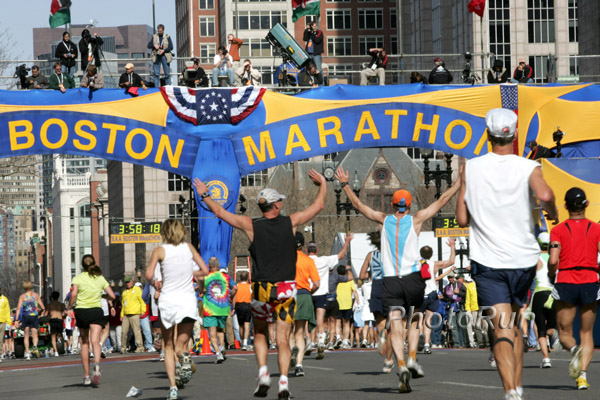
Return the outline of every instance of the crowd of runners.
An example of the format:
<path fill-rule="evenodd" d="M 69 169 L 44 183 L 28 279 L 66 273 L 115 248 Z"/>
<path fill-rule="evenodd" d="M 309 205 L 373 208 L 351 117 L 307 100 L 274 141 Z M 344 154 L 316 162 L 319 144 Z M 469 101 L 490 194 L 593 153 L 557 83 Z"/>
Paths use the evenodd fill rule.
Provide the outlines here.
<path fill-rule="evenodd" d="M 559 224 L 555 195 L 544 179 L 539 163 L 512 154 L 518 117 L 511 110 L 493 109 L 485 116 L 491 152 L 467 162 L 460 170 L 460 178 L 434 202 L 412 213 L 413 197 L 409 191 L 399 190 L 393 194 L 391 215 L 371 208 L 360 200 L 348 185 L 348 172 L 338 167 L 335 175 L 355 209 L 381 227 L 368 235 L 373 247 L 356 276 L 343 261 L 354 235 L 349 231 L 339 254 L 319 257 L 316 243 L 307 243 L 297 228 L 306 224 L 325 208 L 326 179 L 313 169 L 308 174 L 319 190 L 308 208 L 282 215 L 284 196 L 270 187 L 259 192 L 257 202 L 263 217 L 255 219 L 229 212 L 211 198 L 207 185 L 197 178 L 192 181 L 198 196 L 217 217 L 246 234 L 251 245 L 252 269 L 232 278 L 222 270 L 217 257 L 204 258 L 186 241 L 182 222 L 170 219 L 162 223 L 162 245 L 154 249 L 145 274 L 146 288 L 138 287 L 131 276 L 125 279 L 127 287 L 118 299 L 91 255 L 82 258 L 82 273 L 74 278 L 65 305 L 56 291 L 46 307 L 27 281 L 16 308 L 11 311 L 6 298 L 0 293 L 0 329 L 7 332 L 2 350 L 4 358 L 14 355 L 13 330 L 23 328 L 26 359 L 39 355 L 37 334 L 40 316 L 48 317 L 54 354 L 65 329 L 77 328 L 85 385 L 101 383 L 101 365 L 106 343 L 127 352 L 128 330 L 132 330 L 137 353 L 161 349 L 169 384 L 168 399 L 176 399 L 196 370 L 190 352 L 198 351 L 199 327 L 207 328 L 216 364 L 226 361 L 226 349 L 239 339 L 241 350 L 254 350 L 258 366 L 255 397 L 266 397 L 272 384 L 267 362 L 268 349 L 277 349 L 279 399 L 291 398 L 288 375 L 305 376 L 302 359 L 316 350 L 316 360 L 324 359 L 327 350 L 375 347 L 382 356 L 383 372 L 390 373 L 397 367 L 400 393 L 411 392 L 411 380 L 427 376 L 416 354 L 432 354 L 431 349 L 440 346 L 491 347 L 490 362 L 497 367 L 508 400 L 523 399 L 523 352 L 537 344 L 542 354 L 540 367 L 551 368 L 549 352 L 563 348 L 572 354 L 568 372 L 578 389 L 589 389 L 587 370 L 593 354 L 593 330 L 599 293 L 598 256 L 600 249 L 600 225 L 586 218 L 587 198 L 582 188 L 570 188 L 563 198 L 569 217 Z M 457 199 L 456 218 L 461 226 L 470 226 L 470 265 L 466 276 L 454 273 L 455 240 L 447 241 L 451 251 L 449 260 L 431 262 L 432 248 L 417 245 L 423 224 L 437 214 L 455 195 Z M 550 229 L 539 232 L 532 210 L 544 211 Z M 573 336 L 573 322 L 578 311 L 580 320 L 579 340 Z M 113 332 L 111 318 L 122 321 L 122 332 Z M 230 327 L 234 313 L 235 335 Z"/>

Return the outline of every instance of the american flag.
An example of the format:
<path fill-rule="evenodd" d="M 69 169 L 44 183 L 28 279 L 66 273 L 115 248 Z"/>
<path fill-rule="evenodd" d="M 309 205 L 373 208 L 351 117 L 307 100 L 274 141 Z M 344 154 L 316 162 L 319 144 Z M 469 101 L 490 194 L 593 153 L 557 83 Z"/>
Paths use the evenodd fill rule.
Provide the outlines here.
<path fill-rule="evenodd" d="M 500 86 L 502 107 L 514 111 L 518 116 L 518 85 L 512 84 L 502 84 Z M 513 154 L 519 154 L 518 144 L 518 132 L 515 138 L 517 139 L 513 143 Z"/>
<path fill-rule="evenodd" d="M 196 125 L 211 124 L 237 124 L 253 112 L 260 102 L 266 89 L 249 86 L 247 87 L 231 88 L 192 89 L 170 86 L 163 86 L 160 90 L 165 100 L 174 113 L 183 119 Z"/>

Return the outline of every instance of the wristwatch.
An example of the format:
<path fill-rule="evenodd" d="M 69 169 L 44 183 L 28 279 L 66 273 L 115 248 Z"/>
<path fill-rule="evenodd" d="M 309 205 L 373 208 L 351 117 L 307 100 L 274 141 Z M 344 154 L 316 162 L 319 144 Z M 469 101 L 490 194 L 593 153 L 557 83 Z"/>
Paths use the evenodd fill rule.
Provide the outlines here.
<path fill-rule="evenodd" d="M 341 182 L 340 184 L 341 188 L 343 188 L 348 185 L 348 182 Z"/>
<path fill-rule="evenodd" d="M 206 197 L 210 197 L 210 193 L 208 192 L 209 191 L 205 192 L 200 195 L 201 199 L 205 199 Z"/>

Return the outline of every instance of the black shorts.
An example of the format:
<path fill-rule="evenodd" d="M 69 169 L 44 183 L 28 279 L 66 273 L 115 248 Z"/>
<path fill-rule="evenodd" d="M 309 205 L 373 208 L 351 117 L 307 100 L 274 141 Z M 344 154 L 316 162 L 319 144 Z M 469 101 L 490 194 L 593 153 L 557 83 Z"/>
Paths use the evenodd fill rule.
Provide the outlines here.
<path fill-rule="evenodd" d="M 535 321 L 538 332 L 538 337 L 545 337 L 548 329 L 552 329 L 556 328 L 556 305 L 554 302 L 551 308 L 545 308 L 544 305 L 550 296 L 551 291 L 547 290 L 548 291 L 540 291 L 533 294 L 532 310 L 535 315 Z"/>
<path fill-rule="evenodd" d="M 382 293 L 383 291 L 383 279 L 372 280 L 372 285 L 371 296 L 369 300 L 369 307 L 370 311 L 374 314 L 378 313 L 382 315 L 385 315 L 383 311 Z"/>
<path fill-rule="evenodd" d="M 64 331 L 67 337 L 72 337 L 73 333 L 73 330 L 71 329 L 64 329 Z"/>
<path fill-rule="evenodd" d="M 103 315 L 102 321 L 101 321 L 103 329 L 109 321 L 109 315 Z"/>
<path fill-rule="evenodd" d="M 317 308 L 327 309 L 328 304 L 326 295 L 319 295 L 315 296 L 312 296 L 312 299 L 314 307 Z"/>
<path fill-rule="evenodd" d="M 105 318 L 102 308 L 98 307 L 99 308 L 93 308 L 75 309 L 76 324 L 78 328 L 83 329 L 89 329 L 90 325 L 99 325 L 104 328 L 103 322 Z"/>
<path fill-rule="evenodd" d="M 552 298 L 574 305 L 584 306 L 595 302 L 599 299 L 600 289 L 599 284 L 595 282 L 593 283 L 578 284 L 564 283 L 556 283 L 552 292 Z"/>
<path fill-rule="evenodd" d="M 151 325 L 152 329 L 159 329 L 161 328 L 161 324 L 160 317 L 159 319 L 152 321 L 151 319 Z"/>
<path fill-rule="evenodd" d="M 421 312 L 424 312 L 428 310 L 433 312 L 437 312 L 439 309 L 439 300 L 438 296 L 437 291 L 433 291 L 429 293 L 428 293 L 426 297 L 424 298 L 424 302 L 421 308 Z"/>
<path fill-rule="evenodd" d="M 28 328 L 39 329 L 39 319 L 37 315 L 33 316 L 29 315 L 23 315 L 21 320 L 22 326 L 21 326 L 24 330 L 24 328 Z"/>
<path fill-rule="evenodd" d="M 235 311 L 237 316 L 238 323 L 241 324 L 248 322 L 251 322 L 252 316 L 252 310 L 251 303 L 237 303 L 235 307 Z"/>
<path fill-rule="evenodd" d="M 351 309 L 347 309 L 343 310 L 339 310 L 338 312 L 337 319 L 343 319 L 348 320 L 352 319 L 353 315 L 353 310 Z"/>
<path fill-rule="evenodd" d="M 424 301 L 424 292 L 426 285 L 421 275 L 420 271 L 401 277 L 383 277 L 383 290 L 382 295 L 384 316 L 389 314 L 390 307 L 403 307 L 407 315 L 410 311 L 410 307 L 414 307 L 415 311 L 420 309 Z"/>
<path fill-rule="evenodd" d="M 479 306 L 493 306 L 504 303 L 509 304 L 516 304 L 521 307 L 527 302 L 528 292 L 536 273 L 536 267 L 512 269 L 502 269 L 490 268 L 471 260 L 471 274 L 477 286 L 477 296 Z"/>
<path fill-rule="evenodd" d="M 50 333 L 53 334 L 61 334 L 63 331 L 63 320 L 59 318 L 54 318 L 50 320 Z"/>
<path fill-rule="evenodd" d="M 327 307 L 325 317 L 327 318 L 331 317 L 333 318 L 337 318 L 339 311 L 339 305 L 336 298 L 335 297 L 331 297 L 327 299 Z"/>

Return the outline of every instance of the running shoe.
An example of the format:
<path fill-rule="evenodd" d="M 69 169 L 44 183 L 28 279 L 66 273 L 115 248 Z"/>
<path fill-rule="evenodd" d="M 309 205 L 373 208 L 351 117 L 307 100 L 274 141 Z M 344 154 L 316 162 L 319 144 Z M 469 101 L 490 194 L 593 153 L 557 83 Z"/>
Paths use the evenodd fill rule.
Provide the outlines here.
<path fill-rule="evenodd" d="M 270 387 L 271 381 L 268 371 L 263 374 L 258 376 L 257 383 L 257 388 L 256 388 L 254 393 L 254 397 L 260 397 L 262 398 L 267 397 L 267 394 Z"/>
<path fill-rule="evenodd" d="M 58 352 L 54 352 L 54 357 L 59 357 L 59 353 Z"/>
<path fill-rule="evenodd" d="M 345 339 L 344 339 L 340 347 L 342 349 L 351 349 L 352 347 L 349 340 Z"/>
<path fill-rule="evenodd" d="M 511 390 L 505 395 L 505 399 L 508 400 L 522 400 L 522 396 L 515 390 Z"/>
<path fill-rule="evenodd" d="M 423 353 L 426 354 L 432 354 L 432 352 L 429 344 L 425 344 L 423 347 Z"/>
<path fill-rule="evenodd" d="M 406 366 L 401 366 L 398 374 L 399 378 L 399 382 L 398 389 L 400 393 L 409 393 L 413 390 L 412 389 L 409 382 L 411 377 L 411 373 Z"/>
<path fill-rule="evenodd" d="M 318 346 L 317 350 L 317 354 L 316 358 L 317 360 L 321 360 L 324 358 L 325 344 L 323 343 L 319 343 Z"/>
<path fill-rule="evenodd" d="M 169 394 L 167 398 L 167 400 L 177 400 L 178 398 L 178 389 L 176 388 L 172 388 L 171 390 L 170 388 Z"/>
<path fill-rule="evenodd" d="M 297 356 L 299 351 L 298 347 L 294 346 L 291 350 L 290 369 L 293 369 L 296 365 L 297 360 Z"/>
<path fill-rule="evenodd" d="M 290 393 L 289 388 L 288 381 L 280 381 L 279 384 L 278 400 L 289 400 L 290 398 Z"/>
<path fill-rule="evenodd" d="M 551 368 L 552 364 L 551 365 L 551 360 L 548 358 L 543 358 L 542 362 L 541 363 L 540 368 Z"/>
<path fill-rule="evenodd" d="M 334 349 L 334 344 L 331 342 L 330 341 L 327 345 L 327 350 L 329 351 L 333 351 Z"/>
<path fill-rule="evenodd" d="M 304 355 L 306 356 L 310 356 L 314 350 L 314 344 L 311 342 L 310 341 L 306 347 Z"/>
<path fill-rule="evenodd" d="M 101 351 L 101 358 L 104 359 L 106 358 L 106 353 L 103 349 L 103 351 Z"/>
<path fill-rule="evenodd" d="M 94 367 L 94 370 L 91 379 L 92 384 L 94 385 L 98 385 L 100 383 L 101 377 L 101 371 L 100 366 L 96 364 Z"/>
<path fill-rule="evenodd" d="M 528 352 L 529 351 L 529 347 L 528 338 L 525 336 L 524 335 L 522 339 L 523 341 L 523 350 L 524 352 Z"/>
<path fill-rule="evenodd" d="M 217 353 L 215 362 L 216 364 L 220 364 L 224 362 L 225 360 L 225 359 L 222 353 Z"/>
<path fill-rule="evenodd" d="M 164 351 L 161 351 L 159 358 L 159 361 L 164 361 L 165 357 Z"/>
<path fill-rule="evenodd" d="M 361 348 L 366 348 L 368 347 L 368 343 L 367 340 L 363 340 L 360 345 Z"/>
<path fill-rule="evenodd" d="M 383 371 L 385 373 L 391 373 L 391 370 L 392 372 L 394 366 L 394 362 L 392 358 L 391 360 L 384 360 L 384 364 Z"/>
<path fill-rule="evenodd" d="M 577 389 L 580 390 L 586 390 L 590 388 L 590 386 L 588 383 L 586 378 L 582 376 L 580 376 L 576 379 Z"/>
<path fill-rule="evenodd" d="M 175 379 L 177 388 L 180 389 L 184 388 L 184 382 L 182 381 L 181 372 L 181 367 L 180 363 L 176 363 L 175 372 Z"/>
<path fill-rule="evenodd" d="M 413 379 L 423 378 L 425 375 L 424 371 L 420 365 L 417 361 L 410 358 L 409 358 L 407 362 L 407 367 L 411 373 Z"/>
<path fill-rule="evenodd" d="M 40 358 L 40 353 L 37 347 L 35 346 L 34 345 L 32 349 L 32 353 L 34 357 L 35 358 Z"/>
<path fill-rule="evenodd" d="M 420 334 L 419 337 L 418 346 L 417 351 L 419 352 L 423 351 L 425 343 L 425 338 L 424 334 Z"/>
<path fill-rule="evenodd" d="M 29 360 L 27 361 L 31 360 L 31 355 L 28 351 L 28 353 L 26 353 L 25 360 Z"/>
<path fill-rule="evenodd" d="M 488 359 L 488 363 L 489 362 L 491 367 L 494 368 L 498 367 L 495 359 L 493 353 L 490 353 L 490 355 Z"/>
<path fill-rule="evenodd" d="M 305 376 L 304 369 L 303 371 L 303 366 L 299 365 L 298 364 L 295 368 L 295 376 L 298 377 Z"/>
<path fill-rule="evenodd" d="M 244 351 L 248 351 L 248 347 L 247 344 L 243 344 L 241 350 Z"/>
<path fill-rule="evenodd" d="M 575 350 L 572 354 L 572 355 L 569 366 L 569 374 L 572 379 L 576 379 L 579 377 L 581 370 L 581 347 L 577 346 Z"/>
<path fill-rule="evenodd" d="M 181 376 L 181 382 L 185 384 L 189 382 L 192 376 L 192 360 L 190 354 L 186 352 L 186 353 L 181 354 L 179 358 L 180 359 L 181 369 L 180 378 Z"/>
<path fill-rule="evenodd" d="M 339 349 L 341 346 L 343 342 L 340 336 L 336 334 L 334 347 L 335 349 Z"/>
<path fill-rule="evenodd" d="M 552 335 L 552 351 L 560 352 L 563 348 L 561 343 L 559 339 L 559 334 L 557 329 L 555 329 Z"/>
<path fill-rule="evenodd" d="M 91 380 L 89 376 L 87 376 L 83 378 L 83 385 L 86 386 L 90 386 L 92 384 Z"/>

